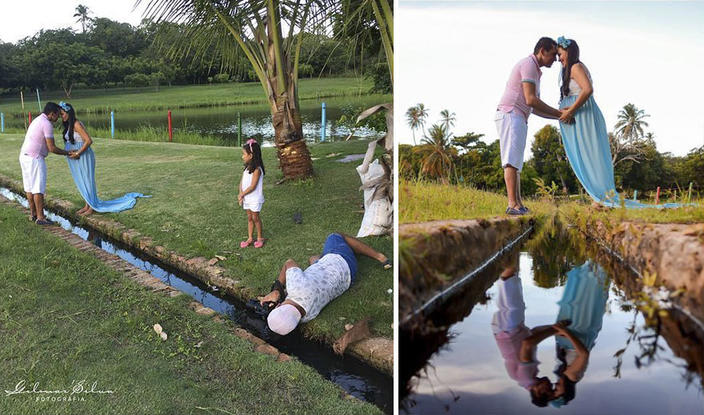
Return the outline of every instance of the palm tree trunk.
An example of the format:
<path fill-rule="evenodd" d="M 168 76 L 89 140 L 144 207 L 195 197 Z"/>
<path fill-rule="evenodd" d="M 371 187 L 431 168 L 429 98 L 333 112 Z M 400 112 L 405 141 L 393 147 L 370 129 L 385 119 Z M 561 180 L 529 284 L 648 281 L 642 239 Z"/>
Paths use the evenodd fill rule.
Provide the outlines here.
<path fill-rule="evenodd" d="M 313 173 L 311 156 L 302 135 L 302 124 L 299 110 L 295 104 L 286 93 L 278 97 L 272 109 L 272 116 L 275 133 L 275 142 L 281 170 L 285 179 L 293 179 L 309 177 Z"/>
<path fill-rule="evenodd" d="M 277 154 L 284 179 L 296 179 L 309 177 L 313 173 L 311 156 L 304 140 L 297 93 L 297 66 L 295 61 L 290 69 L 281 46 L 282 39 L 281 28 L 277 23 L 281 20 L 278 14 L 278 3 L 274 0 L 268 0 L 267 5 L 267 23 L 268 51 L 269 57 L 266 70 L 269 92 L 269 98 L 271 105 L 272 120 L 275 133 L 275 144 L 277 148 Z"/>

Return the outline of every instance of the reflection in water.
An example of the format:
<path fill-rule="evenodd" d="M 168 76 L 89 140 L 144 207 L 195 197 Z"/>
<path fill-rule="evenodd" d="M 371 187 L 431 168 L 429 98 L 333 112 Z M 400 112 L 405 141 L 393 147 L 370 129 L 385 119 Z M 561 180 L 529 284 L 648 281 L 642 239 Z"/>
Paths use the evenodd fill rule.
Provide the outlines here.
<path fill-rule="evenodd" d="M 608 287 L 610 283 L 603 268 L 595 263 L 588 261 L 583 264 L 570 270 L 567 275 L 567 283 L 564 289 L 557 318 L 557 322 L 570 322 L 564 325 L 564 331 L 560 331 L 560 326 L 556 327 L 559 332 L 556 338 L 556 353 L 559 363 L 555 373 L 559 378 L 555 386 L 550 404 L 555 407 L 560 407 L 575 398 L 576 385 L 584 376 L 588 363 L 590 350 L 594 347 L 598 335 L 602 327 L 603 318 L 608 297 Z"/>
<path fill-rule="evenodd" d="M 644 312 L 636 308 L 634 300 L 642 290 L 633 275 L 580 241 L 573 239 L 571 231 L 558 227 L 539 234 L 525 246 L 531 251 L 515 255 L 482 275 L 485 293 L 482 297 L 469 287 L 451 299 L 428 319 L 433 330 L 419 335 L 400 330 L 402 389 L 407 395 L 400 405 L 405 413 L 420 414 L 448 412 L 472 414 L 535 414 L 558 410 L 563 414 L 702 414 L 704 406 L 701 385 L 704 368 L 704 334 L 695 323 L 674 309 L 653 319 L 655 326 L 649 326 Z M 560 274 L 548 276 L 549 269 Z"/>

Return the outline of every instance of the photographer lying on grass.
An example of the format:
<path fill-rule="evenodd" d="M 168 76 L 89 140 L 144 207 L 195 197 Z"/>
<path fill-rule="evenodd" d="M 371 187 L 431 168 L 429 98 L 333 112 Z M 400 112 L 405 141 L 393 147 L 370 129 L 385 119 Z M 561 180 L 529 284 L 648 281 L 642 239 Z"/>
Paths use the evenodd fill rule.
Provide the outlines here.
<path fill-rule="evenodd" d="M 303 271 L 293 259 L 288 259 L 283 266 L 279 276 L 273 285 L 270 293 L 258 299 L 260 304 L 270 310 L 267 319 L 268 326 L 275 333 L 285 335 L 291 332 L 301 322 L 307 322 L 315 318 L 328 303 L 346 291 L 355 280 L 357 265 L 355 254 L 365 255 L 377 260 L 383 265 L 384 269 L 391 269 L 391 263 L 386 256 L 353 237 L 338 233 L 332 233 L 326 239 L 322 254 L 314 256 L 309 259 L 310 266 Z"/>

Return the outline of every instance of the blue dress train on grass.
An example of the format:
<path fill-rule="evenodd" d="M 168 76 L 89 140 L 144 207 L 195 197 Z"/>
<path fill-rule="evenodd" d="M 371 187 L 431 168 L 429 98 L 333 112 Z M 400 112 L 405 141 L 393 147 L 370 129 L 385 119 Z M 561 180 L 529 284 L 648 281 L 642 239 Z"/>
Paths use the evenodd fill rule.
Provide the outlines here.
<path fill-rule="evenodd" d="M 128 193 L 119 198 L 104 201 L 98 198 L 95 180 L 95 158 L 93 150 L 90 147 L 81 154 L 78 160 L 72 159 L 67 157 L 68 165 L 77 188 L 79 192 L 88 205 L 94 210 L 98 212 L 117 212 L 130 209 L 136 204 L 136 199 L 140 197 L 151 197 L 140 193 Z M 82 139 L 79 134 L 74 133 L 74 143 L 67 141 L 65 145 L 65 151 L 78 151 L 83 145 Z"/>

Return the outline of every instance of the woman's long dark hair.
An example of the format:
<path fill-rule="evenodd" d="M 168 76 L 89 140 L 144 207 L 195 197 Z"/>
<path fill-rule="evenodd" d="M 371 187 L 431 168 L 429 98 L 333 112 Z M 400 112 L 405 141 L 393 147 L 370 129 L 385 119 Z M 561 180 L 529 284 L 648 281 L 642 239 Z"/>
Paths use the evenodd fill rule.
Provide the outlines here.
<path fill-rule="evenodd" d="M 62 137 L 66 143 L 66 137 L 68 131 L 68 140 L 71 144 L 75 144 L 74 133 L 74 127 L 76 120 L 75 110 L 71 104 L 62 102 L 60 106 L 62 110 L 68 114 L 68 120 L 63 122 L 64 131 Z"/>
<path fill-rule="evenodd" d="M 250 173 L 252 173 L 258 168 L 262 168 L 262 174 L 265 175 L 265 170 L 262 157 L 261 149 L 259 144 L 253 139 L 249 139 L 243 146 L 243 150 L 248 154 L 252 155 L 251 160 L 245 165 L 245 169 Z"/>
<path fill-rule="evenodd" d="M 563 395 L 563 405 L 567 405 L 570 401 L 574 399 L 576 395 L 576 382 L 573 381 L 568 377 L 564 373 L 568 366 L 566 359 L 566 350 L 560 346 L 556 346 L 557 348 L 557 356 L 560 362 L 559 366 L 554 373 L 561 378 L 562 378 L 564 386 L 565 391 Z"/>
<path fill-rule="evenodd" d="M 569 39 L 570 44 L 566 47 L 559 46 L 567 51 L 567 66 L 562 68 L 562 84 L 560 89 L 561 95 L 560 99 L 562 99 L 569 94 L 569 86 L 571 73 L 571 69 L 573 65 L 580 62 L 579 57 L 580 53 L 579 48 L 575 40 Z"/>

